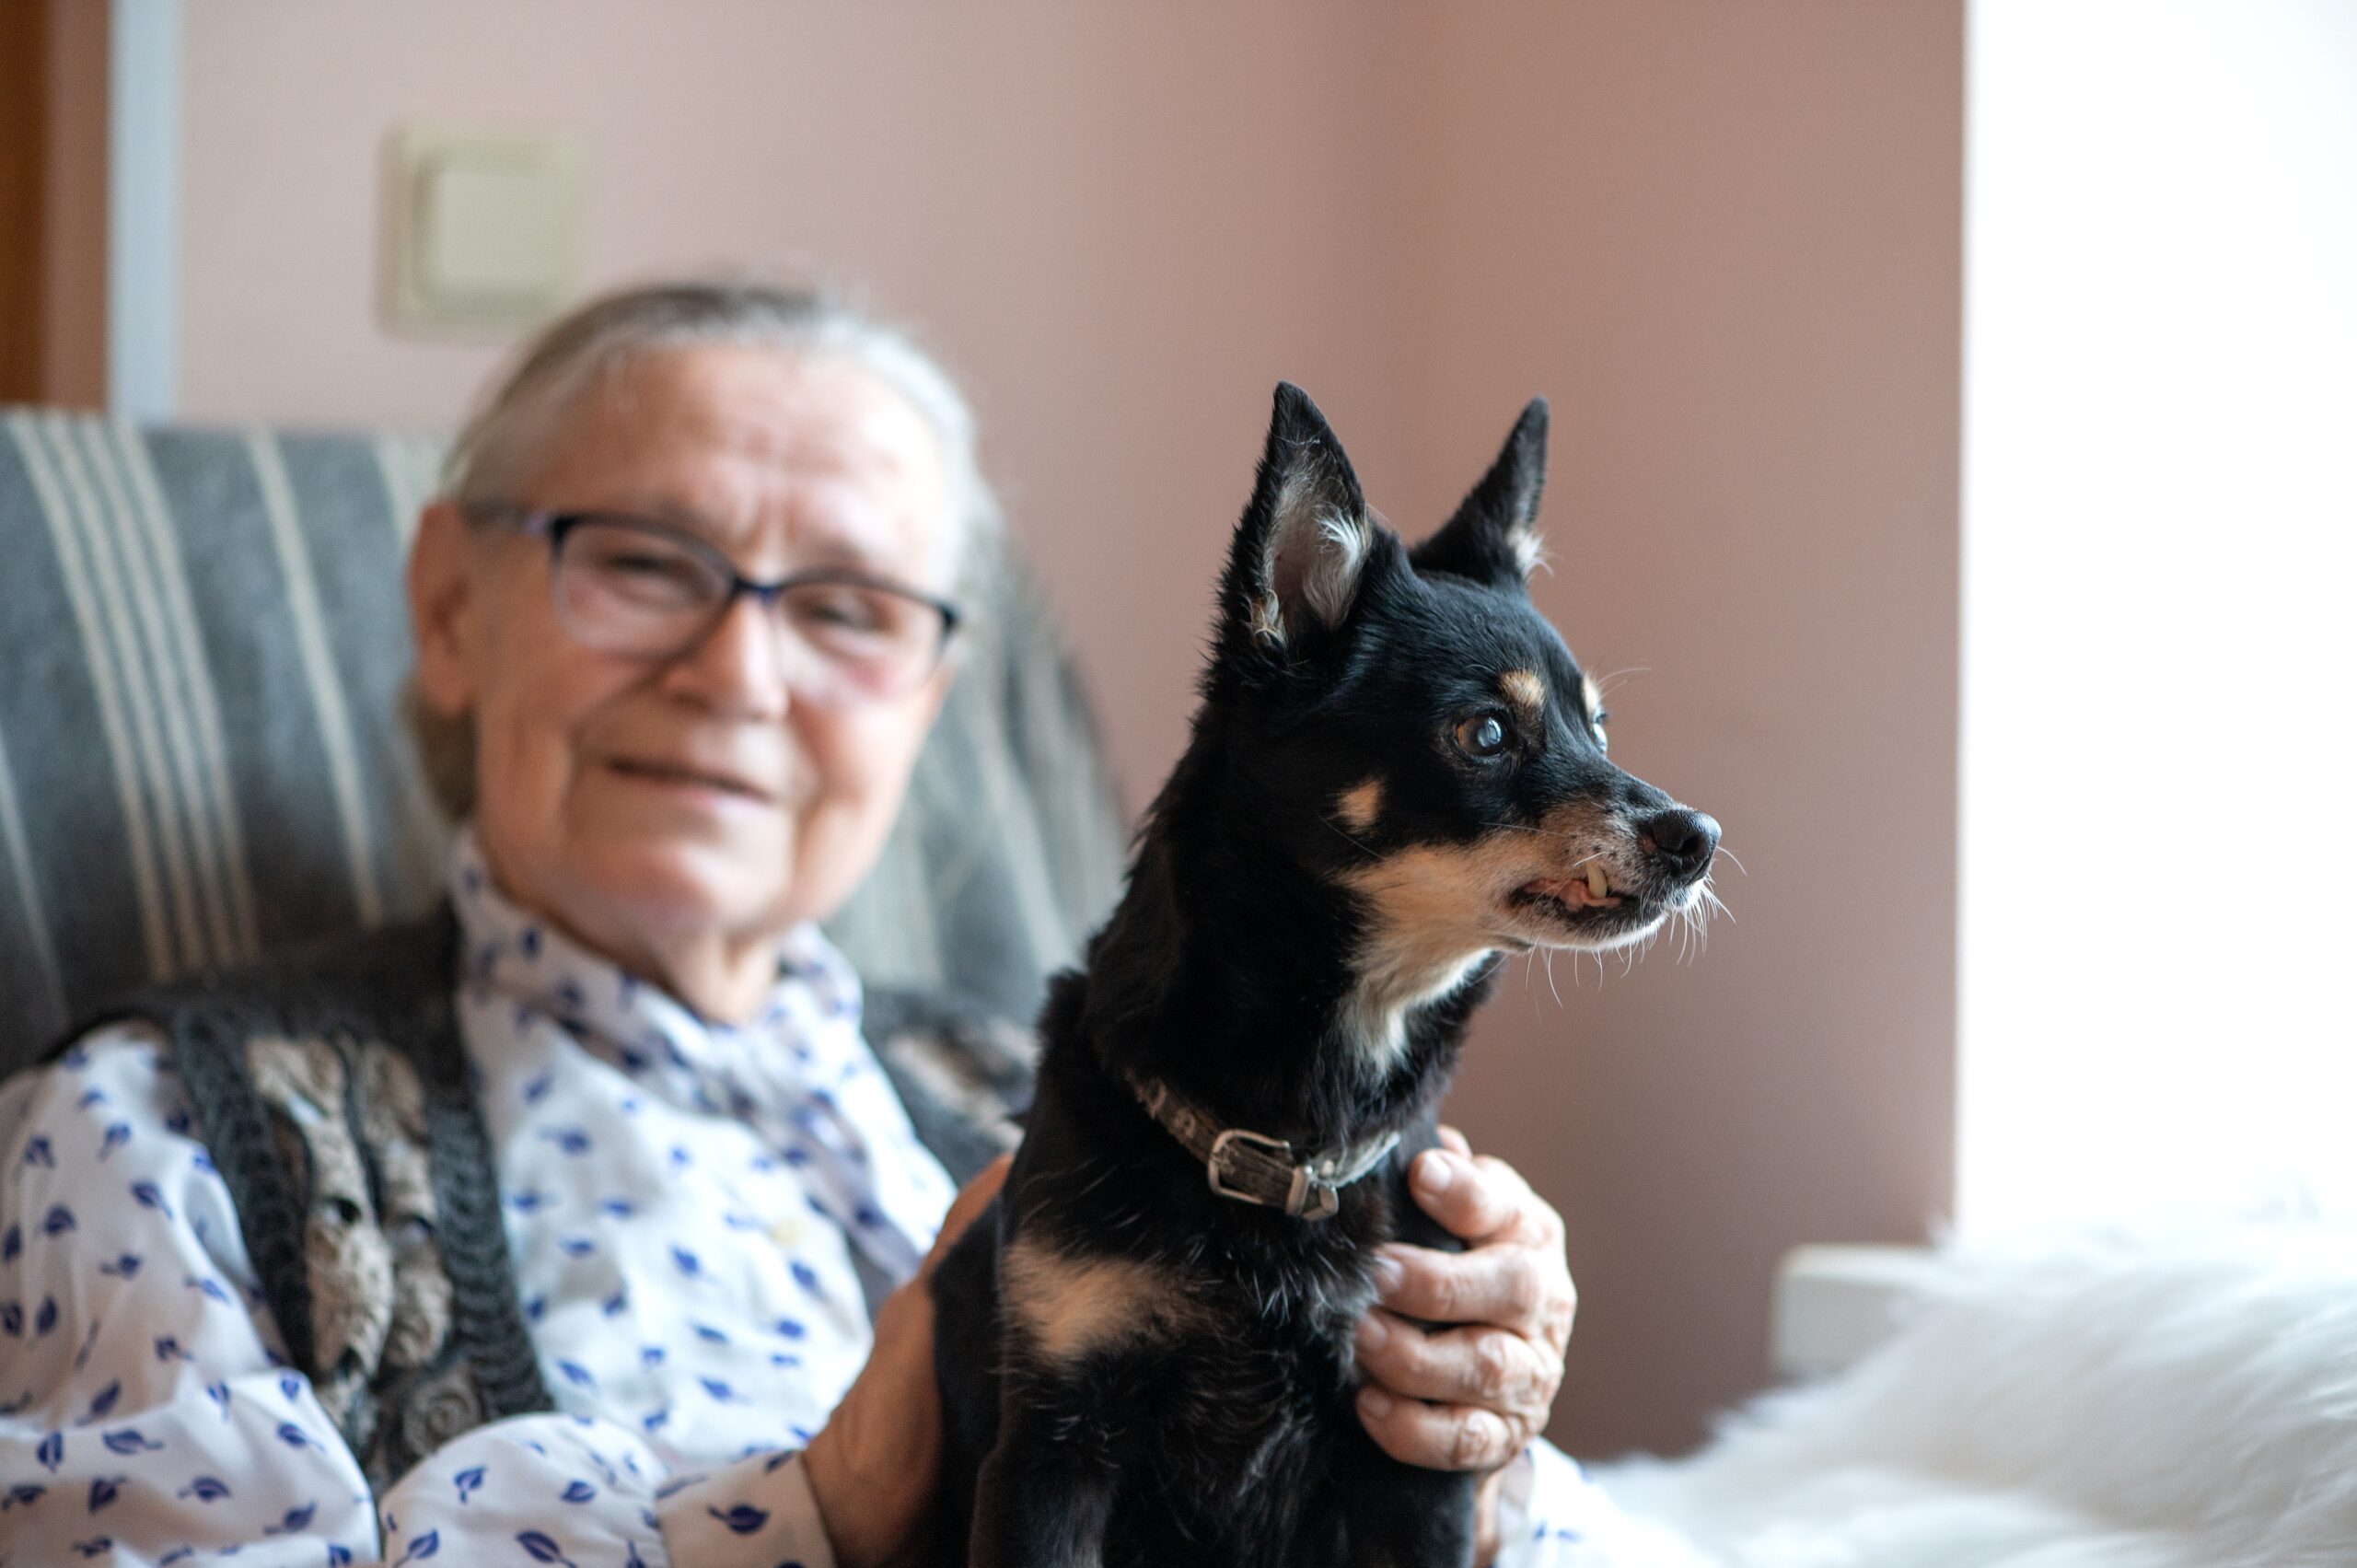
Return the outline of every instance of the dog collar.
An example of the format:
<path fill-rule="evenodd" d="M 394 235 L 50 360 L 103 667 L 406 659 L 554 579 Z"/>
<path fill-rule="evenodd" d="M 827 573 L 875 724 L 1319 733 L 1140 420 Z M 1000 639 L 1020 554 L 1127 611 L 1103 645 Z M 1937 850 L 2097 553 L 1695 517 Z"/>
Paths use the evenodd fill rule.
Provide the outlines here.
<path fill-rule="evenodd" d="M 1299 1160 L 1290 1142 L 1243 1129 L 1220 1127 L 1217 1121 L 1157 1080 L 1130 1076 L 1130 1086 L 1148 1113 L 1205 1167 L 1211 1191 L 1225 1198 L 1279 1209 L 1290 1216 L 1323 1221 L 1339 1212 L 1341 1191 L 1372 1172 L 1401 1141 L 1398 1131 L 1331 1152 Z"/>

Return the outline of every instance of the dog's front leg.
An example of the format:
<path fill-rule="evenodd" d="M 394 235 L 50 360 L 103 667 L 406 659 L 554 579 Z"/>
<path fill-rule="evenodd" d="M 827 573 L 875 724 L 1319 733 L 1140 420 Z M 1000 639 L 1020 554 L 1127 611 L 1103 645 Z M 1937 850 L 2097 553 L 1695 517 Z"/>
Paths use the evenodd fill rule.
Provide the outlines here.
<path fill-rule="evenodd" d="M 1072 1396 L 1037 1377 L 1011 1372 L 1005 1378 L 998 1441 L 979 1472 L 969 1568 L 1102 1568 L 1105 1532 L 1115 1493 L 1116 1469 L 1099 1446 L 1075 1434 L 1073 1412 L 1057 1409 Z"/>

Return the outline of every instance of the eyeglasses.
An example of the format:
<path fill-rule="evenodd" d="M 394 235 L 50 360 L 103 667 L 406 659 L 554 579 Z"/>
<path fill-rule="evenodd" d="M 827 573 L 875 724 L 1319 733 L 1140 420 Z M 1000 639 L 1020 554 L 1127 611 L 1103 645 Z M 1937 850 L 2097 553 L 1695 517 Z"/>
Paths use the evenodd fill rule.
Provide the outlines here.
<path fill-rule="evenodd" d="M 675 658 L 708 637 L 742 595 L 780 609 L 787 645 L 789 681 L 807 699 L 843 702 L 886 701 L 910 692 L 935 670 L 962 616 L 955 603 L 854 568 L 815 568 L 765 583 L 747 578 L 714 546 L 680 529 L 652 519 L 605 512 L 551 513 L 489 505 L 469 508 L 478 518 L 505 522 L 548 541 L 552 554 L 552 595 L 559 621 L 574 639 L 601 651 L 650 659 Z"/>

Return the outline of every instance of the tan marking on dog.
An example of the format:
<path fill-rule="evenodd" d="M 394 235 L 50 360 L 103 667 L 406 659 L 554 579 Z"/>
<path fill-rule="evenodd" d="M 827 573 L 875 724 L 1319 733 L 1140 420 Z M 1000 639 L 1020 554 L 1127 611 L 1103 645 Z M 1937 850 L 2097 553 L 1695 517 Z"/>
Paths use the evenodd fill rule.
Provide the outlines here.
<path fill-rule="evenodd" d="M 1353 960 L 1354 982 L 1340 1020 L 1358 1044 L 1365 1070 L 1379 1080 L 1395 1069 L 1405 1048 L 1405 1016 L 1418 1006 L 1438 1000 L 1464 983 L 1482 958 L 1502 947 L 1551 947 L 1605 950 L 1642 940 L 1658 922 L 1601 940 L 1574 940 L 1557 924 L 1536 925 L 1513 904 L 1513 894 L 1532 881 L 1571 876 L 1591 857 L 1605 865 L 1613 886 L 1626 886 L 1635 845 L 1627 825 L 1608 805 L 1579 798 L 1546 814 L 1536 831 L 1509 830 L 1493 832 L 1468 845 L 1417 845 L 1341 874 L 1341 882 L 1365 901 L 1365 933 Z"/>
<path fill-rule="evenodd" d="M 1593 678 L 1584 674 L 1581 682 L 1581 697 L 1585 714 L 1591 718 L 1604 707 L 1602 694 Z"/>
<path fill-rule="evenodd" d="M 1342 1018 L 1358 1040 L 1367 1067 L 1379 1078 L 1394 1069 L 1405 1046 L 1405 1015 L 1455 990 L 1487 953 L 1515 939 L 1504 930 L 1508 895 L 1544 869 L 1530 835 L 1497 831 L 1469 845 L 1418 845 L 1344 874 L 1342 880 L 1367 904 L 1366 933 L 1354 960 L 1356 981 Z"/>
<path fill-rule="evenodd" d="M 1018 1237 L 1001 1260 L 1002 1294 L 1011 1320 L 1039 1353 L 1051 1361 L 1063 1362 L 1115 1343 L 1176 1335 L 1202 1321 L 1206 1311 L 1184 1280 L 1173 1271 L 1129 1259 L 1069 1257 L 1037 1240 Z"/>
<path fill-rule="evenodd" d="M 1337 809 L 1344 824 L 1350 829 L 1362 831 L 1372 826 L 1380 813 L 1383 791 L 1380 779 L 1371 778 L 1343 793 L 1337 804 Z"/>
<path fill-rule="evenodd" d="M 1506 671 L 1498 679 L 1501 691 L 1526 726 L 1536 727 L 1543 715 L 1546 692 L 1543 679 L 1533 670 L 1517 668 Z"/>

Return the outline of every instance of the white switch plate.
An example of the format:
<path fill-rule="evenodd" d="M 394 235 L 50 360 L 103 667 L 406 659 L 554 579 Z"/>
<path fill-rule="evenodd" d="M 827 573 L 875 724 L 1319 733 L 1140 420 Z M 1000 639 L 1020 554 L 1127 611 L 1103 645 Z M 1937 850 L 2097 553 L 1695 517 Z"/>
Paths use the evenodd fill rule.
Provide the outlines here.
<path fill-rule="evenodd" d="M 585 199 L 584 159 L 578 144 L 563 137 L 496 134 L 429 128 L 406 128 L 394 137 L 388 219 L 388 316 L 397 328 L 425 331 L 518 329 L 537 324 L 560 309 L 572 296 L 579 277 Z"/>

